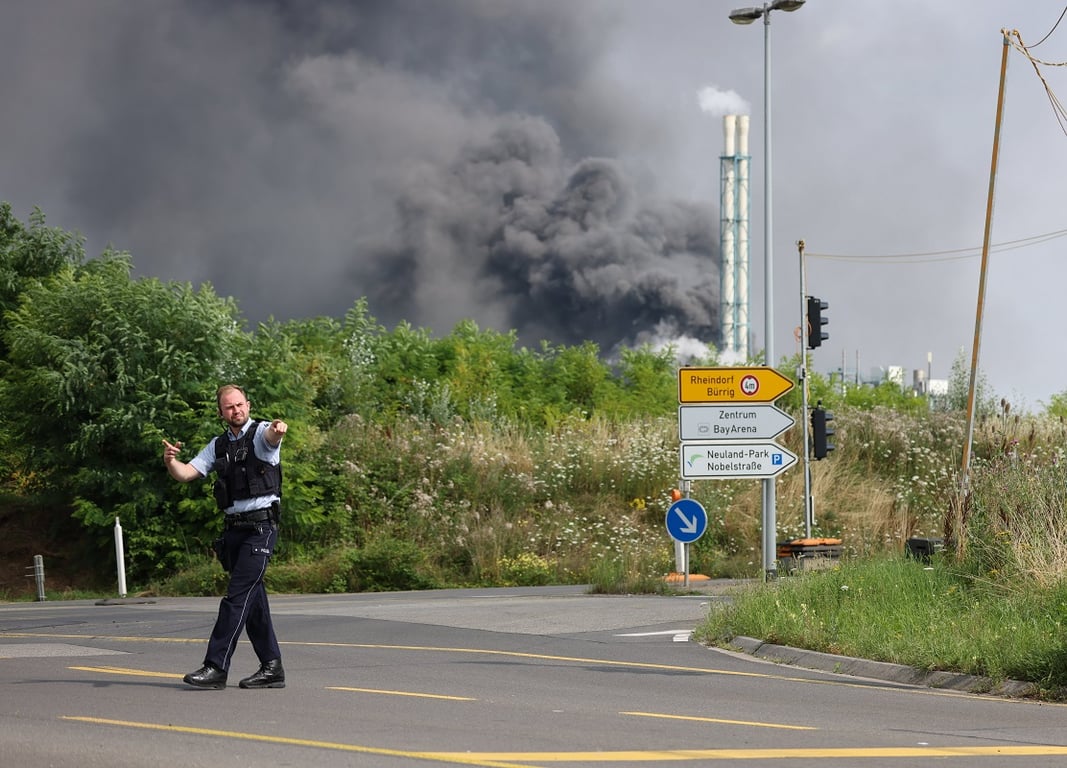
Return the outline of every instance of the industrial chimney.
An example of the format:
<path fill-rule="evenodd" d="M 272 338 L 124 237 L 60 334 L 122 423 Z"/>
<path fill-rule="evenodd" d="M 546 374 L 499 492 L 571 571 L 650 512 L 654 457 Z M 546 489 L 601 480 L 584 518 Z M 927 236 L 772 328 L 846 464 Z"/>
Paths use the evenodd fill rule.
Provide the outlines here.
<path fill-rule="evenodd" d="M 749 240 L 748 236 L 749 194 L 748 115 L 727 115 L 723 117 L 724 152 L 720 159 L 721 170 L 720 231 L 721 272 L 720 280 L 722 337 L 720 346 L 723 353 L 747 359 L 750 355 L 748 311 L 749 307 L 748 286 Z"/>

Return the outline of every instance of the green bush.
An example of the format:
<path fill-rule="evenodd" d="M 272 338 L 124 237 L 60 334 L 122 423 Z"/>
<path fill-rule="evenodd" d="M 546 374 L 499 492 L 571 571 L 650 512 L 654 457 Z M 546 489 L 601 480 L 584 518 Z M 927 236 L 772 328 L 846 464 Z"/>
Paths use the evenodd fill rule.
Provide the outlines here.
<path fill-rule="evenodd" d="M 348 592 L 368 592 L 402 590 L 434 589 L 441 586 L 426 573 L 424 552 L 413 543 L 385 537 L 372 540 L 364 548 L 349 550 L 343 561 L 344 569 L 334 576 L 343 578 Z"/>
<path fill-rule="evenodd" d="M 228 581 L 228 575 L 221 567 L 216 559 L 198 556 L 191 559 L 191 563 L 181 570 L 152 587 L 149 591 L 164 596 L 214 596 L 225 593 Z"/>

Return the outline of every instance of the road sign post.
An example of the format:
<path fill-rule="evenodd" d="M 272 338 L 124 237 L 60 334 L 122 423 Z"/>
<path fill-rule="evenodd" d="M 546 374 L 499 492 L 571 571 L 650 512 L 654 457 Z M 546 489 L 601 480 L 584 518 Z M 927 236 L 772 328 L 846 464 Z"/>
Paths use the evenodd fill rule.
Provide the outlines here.
<path fill-rule="evenodd" d="M 707 529 L 708 519 L 705 509 L 699 502 L 687 497 L 674 501 L 668 509 L 666 515 L 665 522 L 667 530 L 674 540 L 682 545 L 684 549 L 683 585 L 687 588 L 689 583 L 689 544 L 700 538 Z"/>
<path fill-rule="evenodd" d="M 794 419 L 772 405 L 774 401 L 794 388 L 794 382 L 770 366 L 749 367 L 679 368 L 679 398 L 680 476 L 685 483 L 694 479 L 763 478 L 763 537 L 765 573 L 776 574 L 776 569 L 771 567 L 776 549 L 776 523 L 774 511 L 774 479 L 797 461 L 798 457 L 772 440 L 794 424 Z"/>

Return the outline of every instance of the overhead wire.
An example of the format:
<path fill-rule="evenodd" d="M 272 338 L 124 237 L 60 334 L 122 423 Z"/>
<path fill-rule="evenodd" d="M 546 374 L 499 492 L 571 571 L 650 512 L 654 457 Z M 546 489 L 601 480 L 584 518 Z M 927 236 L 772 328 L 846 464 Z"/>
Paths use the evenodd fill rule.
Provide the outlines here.
<path fill-rule="evenodd" d="M 981 255 L 981 246 L 926 252 L 891 254 L 834 254 L 806 251 L 806 257 L 811 258 L 833 260 L 866 262 L 888 264 L 940 262 L 975 258 Z M 1056 231 L 996 244 L 990 247 L 990 252 L 1003 252 L 1036 245 L 1067 236 L 1067 228 Z"/>
<path fill-rule="evenodd" d="M 1036 58 L 1022 40 L 1018 30 L 1001 30 L 1014 49 L 1019 51 L 1029 60 L 1044 88 L 1051 104 L 1057 121 L 1062 131 L 1067 135 L 1067 112 L 1047 81 L 1041 71 L 1040 66 L 1055 67 L 1067 66 L 1067 62 L 1050 62 Z M 1046 40 L 1048 35 L 1042 41 Z"/>
<path fill-rule="evenodd" d="M 846 254 L 830 254 L 807 252 L 808 258 L 850 261 L 858 261 L 903 264 L 938 262 L 975 258 L 981 255 L 981 247 L 914 253 L 868 255 Z M 1048 33 L 1037 43 L 1031 46 L 1024 45 L 1018 30 L 1002 30 L 1005 39 L 1029 60 L 1045 90 L 1060 128 L 1067 136 L 1067 111 L 1041 72 L 1040 66 L 1055 67 L 1067 67 L 1067 62 L 1052 62 L 1036 58 L 1030 51 L 1049 39 L 1067 15 L 1067 5 Z M 1067 235 L 1066 229 L 992 245 L 989 252 L 1002 252 L 1041 244 Z"/>
<path fill-rule="evenodd" d="M 1067 6 L 1065 6 L 1064 10 L 1057 21 L 1046 35 L 1037 43 L 1030 46 L 1031 49 L 1040 45 L 1046 41 L 1053 33 L 1062 21 L 1065 15 L 1067 15 Z"/>

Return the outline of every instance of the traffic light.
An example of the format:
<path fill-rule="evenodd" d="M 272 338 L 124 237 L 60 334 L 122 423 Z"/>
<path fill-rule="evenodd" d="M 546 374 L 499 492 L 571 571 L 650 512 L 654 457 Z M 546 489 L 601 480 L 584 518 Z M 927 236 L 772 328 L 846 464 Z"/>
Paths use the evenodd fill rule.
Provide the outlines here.
<path fill-rule="evenodd" d="M 833 451 L 836 447 L 827 440 L 834 435 L 834 430 L 827 427 L 827 423 L 833 421 L 833 414 L 822 408 L 821 401 L 812 409 L 811 418 L 813 452 L 814 458 L 819 460 L 827 457 L 829 451 Z"/>
<path fill-rule="evenodd" d="M 824 317 L 822 313 L 829 308 L 829 304 L 816 297 L 807 296 L 807 349 L 815 349 L 830 337 L 828 333 L 821 328 L 829 323 L 828 318 Z"/>

